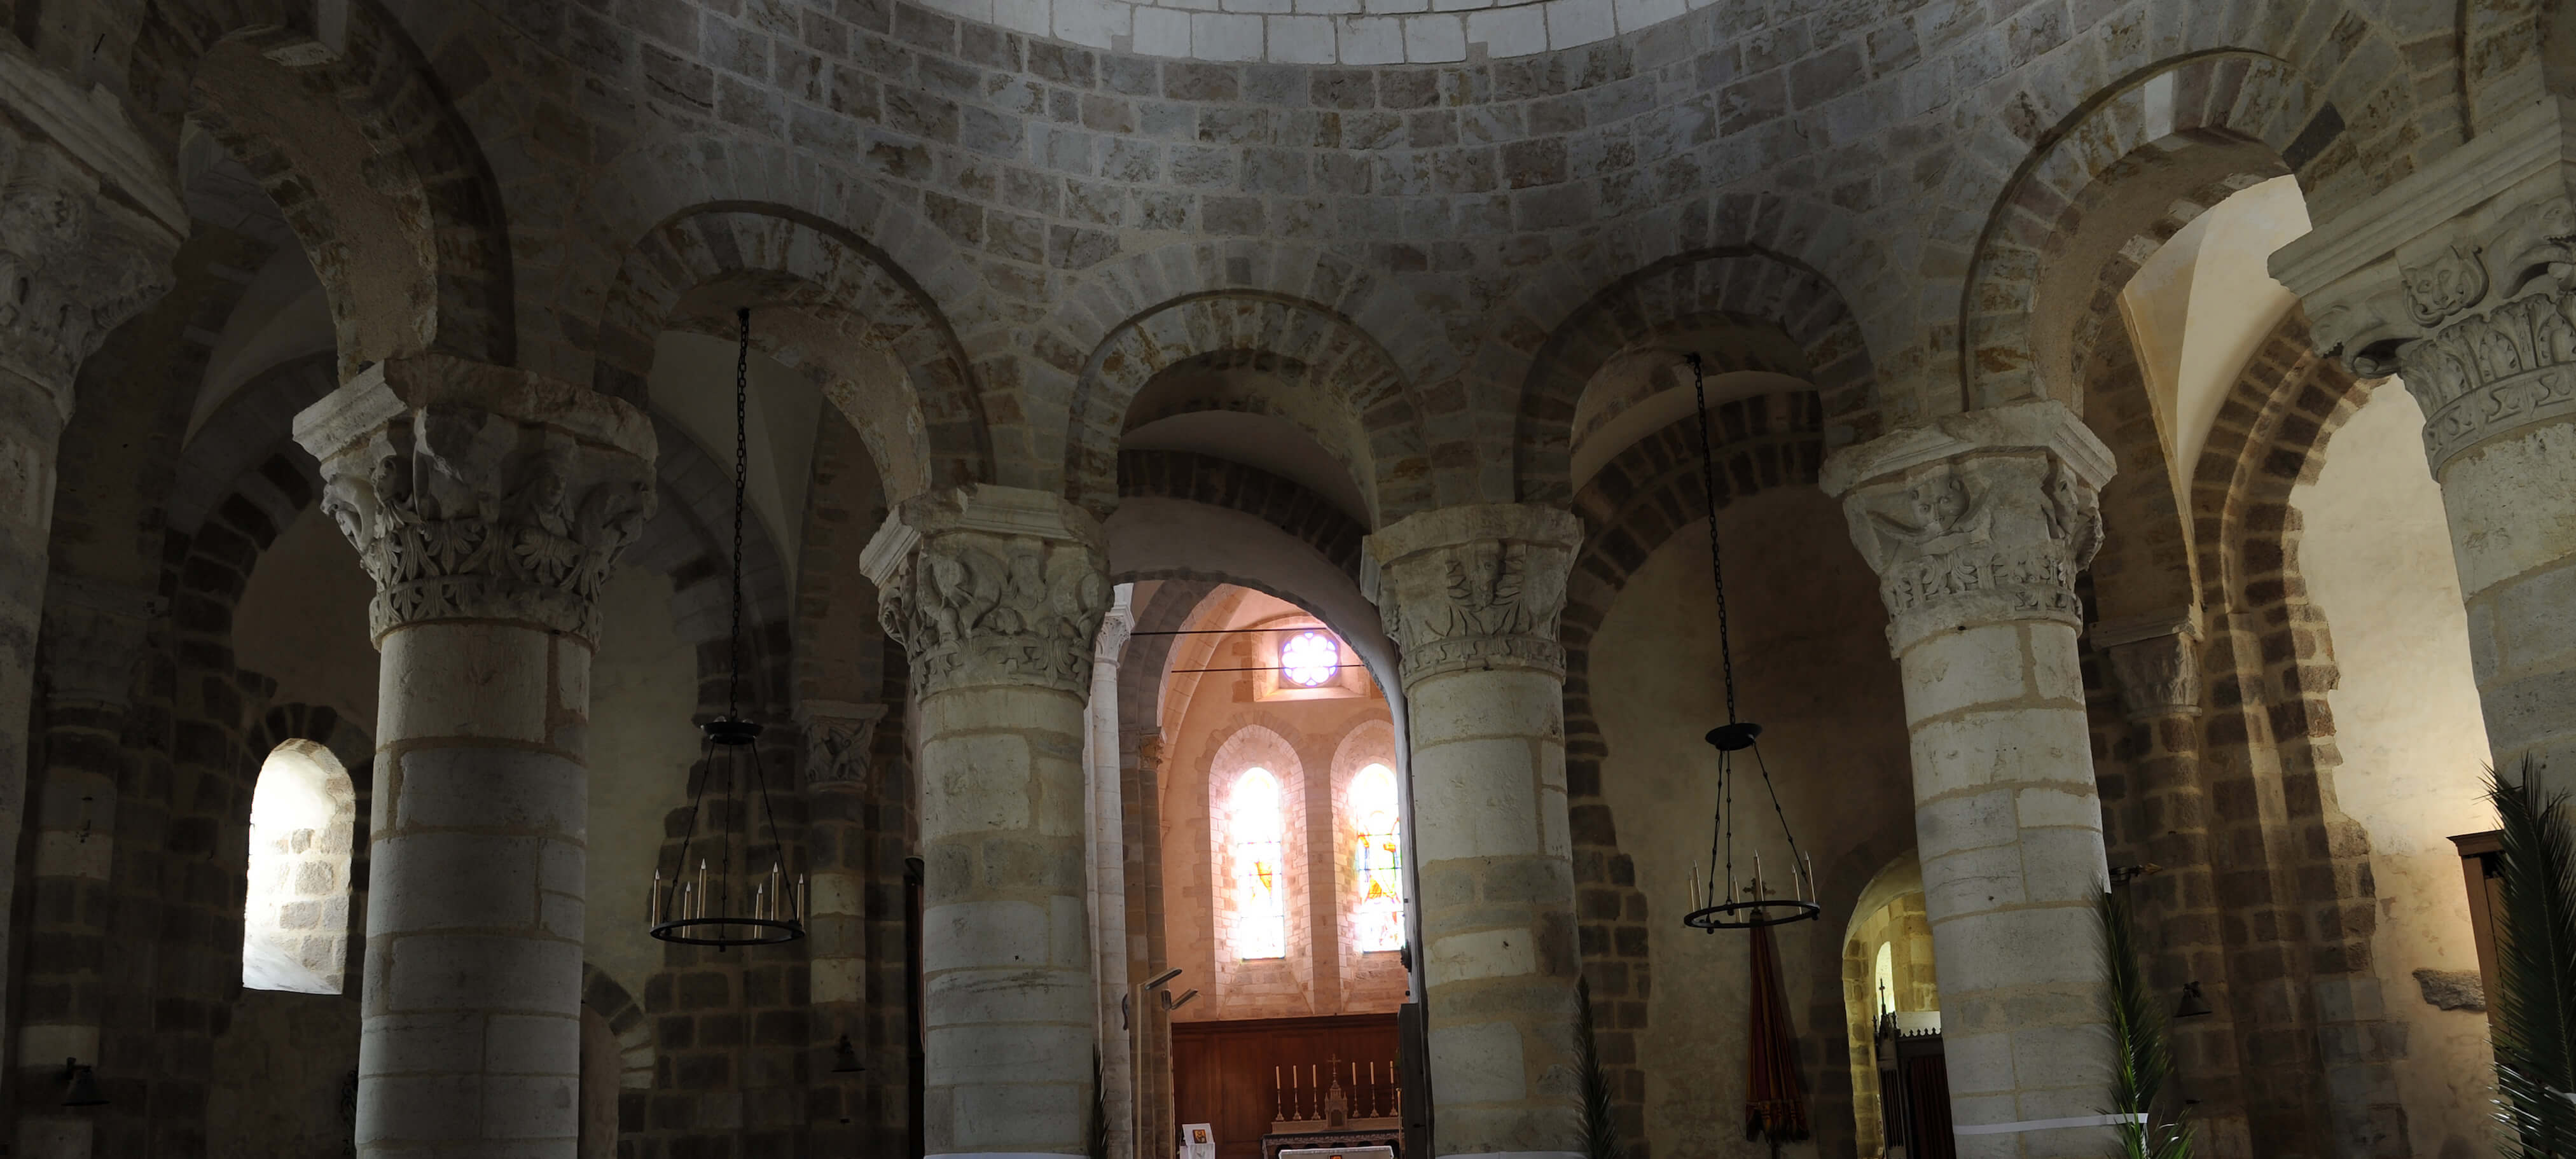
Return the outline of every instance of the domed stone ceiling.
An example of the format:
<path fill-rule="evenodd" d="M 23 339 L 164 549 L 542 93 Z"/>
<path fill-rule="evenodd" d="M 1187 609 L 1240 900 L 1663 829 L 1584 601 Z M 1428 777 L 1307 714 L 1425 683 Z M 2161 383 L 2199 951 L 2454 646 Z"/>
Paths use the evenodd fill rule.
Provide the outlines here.
<path fill-rule="evenodd" d="M 955 16 L 1092 47 L 1203 61 L 1365 65 L 1445 63 L 1522 56 L 1605 40 L 1675 18 L 1713 0 L 1538 0 L 1526 3 L 1492 3 L 1485 0 L 933 0 L 928 6 Z"/>

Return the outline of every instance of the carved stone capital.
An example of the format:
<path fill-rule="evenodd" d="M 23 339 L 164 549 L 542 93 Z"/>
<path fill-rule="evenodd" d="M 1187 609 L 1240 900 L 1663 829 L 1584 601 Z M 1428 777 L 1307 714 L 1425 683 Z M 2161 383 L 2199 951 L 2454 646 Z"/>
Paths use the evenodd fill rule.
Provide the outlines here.
<path fill-rule="evenodd" d="M 322 505 L 355 547 L 377 590 L 369 612 L 374 637 L 414 623 L 460 620 L 516 621 L 597 642 L 599 593 L 620 552 L 638 538 L 656 503 L 652 479 L 655 439 L 646 416 L 622 401 L 526 372 L 432 354 L 400 358 L 368 369 L 296 418 L 294 437 L 320 461 L 325 487 Z"/>
<path fill-rule="evenodd" d="M 803 778 L 807 788 L 863 787 L 868 783 L 874 734 L 888 711 L 884 704 L 856 704 L 808 699 L 798 705 L 797 718 L 804 732 Z"/>
<path fill-rule="evenodd" d="M 1126 586 L 1113 588 L 1111 603 L 1104 614 L 1095 642 L 1094 653 L 1095 668 L 1107 668 L 1113 673 L 1136 626 L 1131 602 L 1131 593 Z"/>
<path fill-rule="evenodd" d="M 2538 422 L 2576 413 L 2576 243 L 2576 198 L 2570 198 L 2566 116 L 2555 102 L 2539 102 L 2282 248 L 2271 260 L 2275 276 L 2303 297 L 2317 350 L 2340 355 L 2357 376 L 2400 375 L 2426 415 L 2425 444 L 2434 471 L 2481 441 Z"/>
<path fill-rule="evenodd" d="M 924 697 L 956 688 L 984 685 L 1042 686 L 1087 697 L 1099 625 L 1111 599 L 1100 527 L 1090 515 L 1047 492 L 983 484 L 916 495 L 892 513 L 862 554 L 860 567 L 880 589 L 880 616 L 887 634 L 904 647 L 911 661 L 913 694 Z"/>
<path fill-rule="evenodd" d="M 2199 670 L 2199 632 L 2196 611 L 2188 610 L 2174 614 L 2095 623 L 2088 636 L 2107 658 L 2122 697 L 2125 711 L 2130 720 L 2142 722 L 2164 717 L 2196 715 L 2202 707 L 2202 688 Z"/>
<path fill-rule="evenodd" d="M 1583 536 L 1580 522 L 1570 511 L 1531 505 L 1462 505 L 1418 513 L 1363 539 L 1362 593 L 1378 607 L 1387 632 L 1400 651 L 1400 677 L 1408 688 L 1431 675 L 1473 668 L 1517 667 L 1541 670 L 1562 678 L 1566 662 L 1558 631 L 1569 569 Z"/>
<path fill-rule="evenodd" d="M 160 613 L 162 601 L 156 593 L 57 572 L 48 580 L 42 624 L 44 685 L 49 702 L 123 706 L 129 703 L 133 682 L 151 621 Z"/>
<path fill-rule="evenodd" d="M 67 420 L 72 410 L 75 373 L 113 330 L 142 311 L 175 283 L 169 265 L 181 239 L 164 224 L 123 205 L 77 155 L 46 140 L 20 137 L 0 127 L 0 370 L 42 391 L 58 418 Z"/>
<path fill-rule="evenodd" d="M 2112 472 L 2111 454 L 2062 403 L 2035 401 L 1945 416 L 1928 425 L 1840 451 L 1826 462 L 1820 481 L 1829 494 L 1842 498 L 1853 541 L 1881 581 L 1881 595 L 1891 619 L 1887 637 L 1898 654 L 1930 634 L 1988 623 L 2044 619 L 2079 627 L 2082 617 L 2074 580 L 2099 547 L 2102 531 L 2097 492 Z"/>

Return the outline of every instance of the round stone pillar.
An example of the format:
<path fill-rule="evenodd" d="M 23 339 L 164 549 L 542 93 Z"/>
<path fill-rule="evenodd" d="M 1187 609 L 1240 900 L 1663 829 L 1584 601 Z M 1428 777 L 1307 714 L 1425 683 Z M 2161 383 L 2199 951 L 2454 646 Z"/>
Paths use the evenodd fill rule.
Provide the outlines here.
<path fill-rule="evenodd" d="M 2400 348 L 2397 361 L 2402 380 L 2426 414 L 2426 455 L 2442 493 L 2466 609 L 2472 662 L 2496 768 L 2515 781 L 2526 758 L 2550 774 L 2554 788 L 2576 787 L 2576 295 L 2544 279 L 2545 293 L 2517 298 L 2451 322 Z M 2479 257 L 2474 250 L 2449 256 L 2448 268 L 2465 269 Z"/>
<path fill-rule="evenodd" d="M 1580 968 L 1565 777 L 1563 710 L 1564 657 L 1557 631 L 1570 561 L 1582 538 L 1580 522 L 1566 510 L 1520 505 L 1473 505 L 1417 513 L 1364 542 L 1363 583 L 1399 649 L 1409 728 L 1419 923 L 1434 1117 L 1434 1155 L 1576 1156 L 1581 1153 L 1575 987 Z"/>
<path fill-rule="evenodd" d="M 2062 404 L 2033 402 L 1961 414 L 1840 452 L 1826 463 L 1821 483 L 1844 502 L 1852 537 L 1879 577 L 1901 675 L 1911 742 L 1919 855 L 1936 954 L 1953 1120 L 1961 1159 L 2107 1154 L 2116 1148 L 2105 1111 L 2114 1074 L 2098 913 L 2107 874 L 2077 641 L 2081 617 L 2073 582 L 2100 542 L 2097 489 L 2112 473 L 2113 457 Z"/>
<path fill-rule="evenodd" d="M 519 371 L 424 354 L 374 366 L 297 417 L 294 435 L 322 463 L 323 507 L 352 542 L 375 585 L 370 627 L 382 655 L 356 1129 L 360 1156 L 456 1159 L 572 1159 L 577 1143 L 587 784 L 585 756 L 590 664 L 600 628 L 597 597 L 618 553 L 637 538 L 652 509 L 653 428 L 643 414 L 618 400 Z"/>
<path fill-rule="evenodd" d="M 0 285 L 0 469 L 0 866 L 27 866 L 49 886 L 38 925 L 67 920 L 89 931 L 79 936 L 38 936 L 22 953 L 0 932 L 0 960 L 24 962 L 28 976 L 92 974 L 91 985 L 0 996 L 0 1042 L 8 1043 L 23 1091 L 43 1091 L 60 1076 L 65 1058 L 98 1065 L 100 996 L 94 980 L 109 863 L 105 841 L 56 840 L 56 833 L 113 832 L 115 800 L 77 782 L 113 780 L 113 770 L 51 770 L 56 789 L 29 826 L 28 731 L 39 630 L 53 632 L 49 652 L 84 645 L 61 635 L 66 619 L 44 628 L 60 437 L 74 409 L 78 371 L 111 334 L 168 291 L 170 261 L 187 232 L 187 214 L 157 155 L 117 109 L 20 56 L 0 54 L 0 90 Z M 16 1123 L 15 1154 L 36 1159 L 67 1159 L 92 1153 L 92 1119 L 40 1102 Z M 112 755 L 115 737 L 93 727 L 82 760 Z M 0 910 L 12 909 L 20 884 L 15 869 L 0 869 Z M 18 842 L 31 831 L 39 844 L 32 856 L 21 855 Z M 23 1026 L 7 1021 L 13 1009 L 25 1018 Z"/>
<path fill-rule="evenodd" d="M 1095 1014 L 1086 867 L 1085 711 L 1096 637 L 1110 596 L 1097 521 L 1052 494 L 992 484 L 918 495 L 899 506 L 863 553 L 861 566 L 880 589 L 883 626 L 908 652 L 919 741 L 920 840 L 924 866 L 923 961 L 926 1147 L 932 1157 L 1087 1155 L 1093 1102 Z"/>
<path fill-rule="evenodd" d="M 2270 257 L 2273 275 L 2301 296 L 2319 352 L 2340 355 L 2356 376 L 2398 375 L 2425 415 L 2424 441 L 2429 465 L 2442 490 L 2466 610 L 2471 657 L 2496 769 L 2511 781 L 2527 757 L 2560 789 L 2576 788 L 2576 271 L 2576 194 L 2571 194 L 2569 115 L 2556 101 L 2536 101 L 2481 128 L 2475 139 L 2363 202 L 2346 207 Z"/>

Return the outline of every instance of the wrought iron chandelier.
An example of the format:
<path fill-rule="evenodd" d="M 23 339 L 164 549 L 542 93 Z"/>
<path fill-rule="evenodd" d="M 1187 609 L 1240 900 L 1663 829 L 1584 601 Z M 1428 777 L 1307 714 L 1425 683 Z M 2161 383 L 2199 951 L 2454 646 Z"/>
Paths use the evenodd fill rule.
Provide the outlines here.
<path fill-rule="evenodd" d="M 1694 382 L 1709 525 L 1709 540 L 1726 721 L 1704 735 L 1717 752 L 1717 793 L 1708 871 L 1704 879 L 1695 866 L 1691 878 L 1691 911 L 1683 919 L 1686 926 L 1709 931 L 1774 926 L 1818 917 L 1812 860 L 1800 852 L 1758 747 L 1761 725 L 1739 719 L 1719 537 L 1717 480 L 1703 362 L 1696 353 L 1687 356 Z M 1734 794 L 1738 753 L 1748 753 L 1787 846 L 1787 890 L 1781 891 L 1777 880 L 1765 875 L 1758 844 L 1752 855 L 1749 878 L 1737 879 Z"/>
<path fill-rule="evenodd" d="M 762 725 L 745 717 L 740 704 L 743 671 L 742 586 L 747 457 L 746 423 L 750 309 L 737 310 L 740 329 L 735 388 L 736 435 L 731 572 L 731 618 L 727 712 L 703 724 L 702 770 L 691 803 L 688 824 L 667 877 L 658 865 L 648 903 L 649 933 L 666 942 L 720 947 L 777 944 L 803 939 L 810 916 L 810 895 L 803 875 L 788 878 L 758 745 Z M 755 801 L 768 830 L 767 857 L 761 857 L 749 811 Z M 712 792 L 721 807 L 739 798 L 739 804 L 711 819 L 707 803 Z"/>

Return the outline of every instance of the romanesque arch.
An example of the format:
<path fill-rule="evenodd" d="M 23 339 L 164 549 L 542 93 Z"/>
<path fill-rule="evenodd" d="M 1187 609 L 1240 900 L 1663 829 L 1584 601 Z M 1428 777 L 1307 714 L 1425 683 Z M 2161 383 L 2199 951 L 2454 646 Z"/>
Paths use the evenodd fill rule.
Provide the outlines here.
<path fill-rule="evenodd" d="M 1133 415 L 1134 402 L 1151 381 L 1175 368 L 1251 369 L 1278 384 L 1255 399 L 1179 400 L 1169 414 L 1193 409 L 1262 407 L 1301 426 L 1349 469 L 1381 524 L 1429 504 L 1437 488 L 1411 380 L 1393 354 L 1355 321 L 1316 301 L 1242 292 L 1217 292 L 1164 301 L 1117 324 L 1088 355 L 1073 390 L 1064 463 L 1067 497 L 1102 512 L 1116 491 L 1117 442 L 1125 429 L 1164 414 Z"/>
<path fill-rule="evenodd" d="M 1681 342 L 1692 330 L 1723 324 L 1767 326 L 1783 334 L 1798 358 L 1747 361 L 1740 367 L 1795 375 L 1816 385 L 1819 433 L 1833 427 L 1843 442 L 1876 432 L 1869 414 L 1876 375 L 1858 321 L 1830 282 L 1810 268 L 1765 251 L 1732 248 L 1686 254 L 1638 271 L 1597 294 L 1552 331 L 1531 358 L 1520 392 L 1514 442 L 1520 499 L 1526 502 L 1556 502 L 1573 496 L 1570 437 L 1578 403 L 1600 369 L 1614 357 L 1659 340 Z"/>
<path fill-rule="evenodd" d="M 157 128 L 175 142 L 182 118 L 219 139 L 257 177 L 300 240 L 329 294 L 344 379 L 363 364 L 430 350 L 504 366 L 516 360 L 515 280 L 499 190 L 477 141 L 441 93 L 417 47 L 383 9 L 364 3 L 346 5 L 347 34 L 335 48 L 300 30 L 313 24 L 295 5 L 279 2 L 217 24 L 188 24 L 167 6 L 150 6 L 128 67 L 137 89 L 159 100 Z"/>
<path fill-rule="evenodd" d="M 2124 77 L 2042 134 L 1989 212 L 1962 288 L 1958 358 L 1961 398 L 1939 409 L 1977 408 L 2025 398 L 2052 397 L 2080 407 L 2076 378 L 2107 321 L 2115 319 L 2117 290 L 2162 241 L 2199 212 L 2266 178 L 2294 171 L 2312 200 L 2330 196 L 2352 199 L 2398 176 L 2355 167 L 2363 136 L 2389 126 L 2378 122 L 2350 132 L 2330 93 L 2289 62 L 2268 55 L 2230 52 L 2198 56 Z"/>
<path fill-rule="evenodd" d="M 976 373 L 958 336 L 925 289 L 888 255 L 852 229 L 785 206 L 715 203 L 693 208 L 657 224 L 626 253 L 599 313 L 596 362 L 588 376 L 596 390 L 640 400 L 659 333 L 677 327 L 731 339 L 737 331 L 732 306 L 749 303 L 755 311 L 754 342 L 778 360 L 807 373 L 860 433 L 888 496 L 899 500 L 931 487 L 994 480 L 997 463 Z M 902 386 L 885 381 L 888 368 L 902 377 Z"/>

